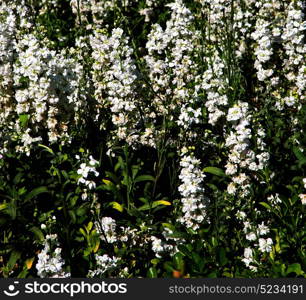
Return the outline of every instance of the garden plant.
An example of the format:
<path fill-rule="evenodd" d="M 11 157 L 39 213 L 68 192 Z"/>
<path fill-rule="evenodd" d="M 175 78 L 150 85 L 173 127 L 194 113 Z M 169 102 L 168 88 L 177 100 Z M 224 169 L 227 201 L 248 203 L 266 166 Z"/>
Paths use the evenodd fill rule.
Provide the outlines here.
<path fill-rule="evenodd" d="M 306 132 L 306 2 L 297 0 L 0 0 L 0 277 L 37 278 L 62 277 L 104 278 L 165 277 L 190 278 L 203 277 L 306 277 Z"/>

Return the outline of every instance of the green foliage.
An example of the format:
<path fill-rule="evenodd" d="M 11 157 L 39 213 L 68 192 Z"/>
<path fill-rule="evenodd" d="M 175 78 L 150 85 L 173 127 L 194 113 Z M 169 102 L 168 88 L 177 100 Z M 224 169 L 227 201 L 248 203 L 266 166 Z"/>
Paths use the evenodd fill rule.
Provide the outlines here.
<path fill-rule="evenodd" d="M 0 121 L 0 277 L 37 277 L 36 265 L 47 236 L 56 233 L 65 263 L 64 268 L 74 277 L 84 277 L 97 268 L 97 256 L 107 255 L 118 258 L 118 267 L 98 276 L 152 277 L 168 277 L 184 278 L 195 277 L 306 277 L 306 255 L 305 206 L 301 201 L 301 194 L 306 194 L 302 181 L 306 176 L 306 104 L 301 102 L 298 107 L 287 107 L 283 110 L 274 109 L 276 97 L 285 98 L 285 87 L 288 83 L 283 74 L 284 87 L 279 95 L 258 82 L 253 57 L 248 52 L 255 41 L 248 41 L 243 58 L 238 61 L 233 8 L 229 19 L 221 18 L 226 26 L 212 39 L 207 10 L 201 10 L 201 1 L 183 1 L 193 14 L 192 30 L 198 30 L 199 44 L 191 55 L 201 77 L 212 62 L 213 55 L 218 54 L 225 70 L 219 79 L 225 83 L 219 89 L 227 96 L 229 108 L 239 100 L 247 102 L 253 115 L 248 143 L 256 153 L 260 148 L 256 133 L 261 128 L 266 128 L 265 147 L 270 156 L 268 166 L 255 170 L 241 168 L 240 173 L 245 172 L 250 181 L 250 193 L 245 198 L 230 194 L 226 189 L 234 176 L 225 172 L 230 150 L 225 141 L 237 121 L 227 122 L 225 113 L 214 127 L 208 120 L 209 111 L 206 107 L 208 92 L 203 88 L 195 93 L 194 82 L 186 82 L 181 91 L 190 89 L 196 95 L 201 121 L 183 130 L 175 121 L 185 100 L 178 105 L 171 103 L 172 98 L 178 97 L 172 68 L 165 71 L 169 77 L 169 90 L 162 91 L 160 96 L 151 81 L 148 67 L 145 62 L 147 40 L 153 24 L 159 24 L 164 30 L 170 17 L 169 1 L 158 0 L 149 14 L 149 20 L 139 11 L 147 7 L 145 0 L 132 1 L 134 5 L 125 6 L 123 1 L 111 1 L 117 5 L 105 10 L 102 20 L 91 11 L 79 7 L 86 1 L 77 1 L 78 9 L 74 13 L 69 1 L 26 1 L 35 28 L 34 35 L 47 47 L 66 56 L 72 55 L 85 67 L 78 96 L 86 103 L 78 117 L 80 121 L 71 127 L 62 141 L 48 142 L 48 131 L 33 120 L 34 98 L 26 113 L 17 113 L 15 118 Z M 94 29 L 94 19 L 101 32 L 110 35 L 114 28 L 122 27 L 132 51 L 131 57 L 135 65 L 137 95 L 154 116 L 157 112 L 153 102 L 162 101 L 165 111 L 173 109 L 173 114 L 149 118 L 139 105 L 141 120 L 137 126 L 147 129 L 154 125 L 154 147 L 136 145 L 115 136 L 111 109 L 103 88 L 99 99 L 95 99 L 92 50 L 88 40 Z M 182 225 L 182 192 L 178 188 L 182 182 L 180 174 L 183 148 L 200 160 L 204 194 L 195 194 L 205 205 L 205 218 L 197 230 Z M 254 247 L 256 273 L 243 263 L 244 251 L 250 244 L 246 238 L 245 223 L 236 215 L 246 211 L 252 224 L 267 224 L 273 244 L 269 253 Z M 60 99 L 57 109 L 60 116 L 55 131 L 69 123 L 73 118 L 69 111 L 75 109 L 73 101 L 68 99 L 69 105 Z M 31 82 L 30 77 L 17 75 L 9 84 L 8 90 L 28 88 Z M 26 131 L 42 139 L 31 144 L 31 151 L 20 150 L 20 141 Z M 116 220 L 116 239 L 114 242 L 101 224 L 105 216 Z M 16 109 L 15 90 L 8 98 L 0 86 L 0 110 L 4 109 L 7 97 Z M 166 243 L 170 250 L 159 253 L 153 249 L 152 236 Z M 166 49 L 159 57 L 168 62 L 172 54 Z M 16 36 L 30 33 L 32 28 L 21 28 Z M 82 172 L 89 173 L 85 176 L 92 186 L 82 183 Z M 84 39 L 84 46 L 76 48 L 79 36 Z M 90 165 L 91 155 L 97 159 L 97 165 Z M 272 202 L 271 195 L 277 195 L 279 201 Z M 238 154 L 247 157 L 248 151 L 242 150 Z M 88 171 L 83 168 L 94 168 L 98 174 Z M 189 148 L 184 146 L 188 139 L 192 142 Z M 64 92 L 55 88 L 54 95 Z M 50 118 L 45 111 L 42 117 Z M 296 98 L 294 88 L 290 93 Z M 54 107 L 48 102 L 48 110 Z M 0 76 L 0 84 L 5 80 Z M 259 237 L 256 231 L 256 242 Z"/>

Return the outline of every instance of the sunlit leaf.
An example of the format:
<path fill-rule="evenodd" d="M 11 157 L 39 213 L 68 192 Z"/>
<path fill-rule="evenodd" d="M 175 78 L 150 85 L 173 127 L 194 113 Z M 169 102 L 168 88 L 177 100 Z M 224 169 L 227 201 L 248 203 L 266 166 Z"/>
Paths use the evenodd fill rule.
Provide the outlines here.
<path fill-rule="evenodd" d="M 203 170 L 203 172 L 208 173 L 221 177 L 225 177 L 227 176 L 222 169 L 215 167 L 205 167 Z"/>
<path fill-rule="evenodd" d="M 120 212 L 123 212 L 124 209 L 122 205 L 117 202 L 113 201 L 114 202 L 110 202 L 110 204 L 112 207 L 113 208 Z"/>

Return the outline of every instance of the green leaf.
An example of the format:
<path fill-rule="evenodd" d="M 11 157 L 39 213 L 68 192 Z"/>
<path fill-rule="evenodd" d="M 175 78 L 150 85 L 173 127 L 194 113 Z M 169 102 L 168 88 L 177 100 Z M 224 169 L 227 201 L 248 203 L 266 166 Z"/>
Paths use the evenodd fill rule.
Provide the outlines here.
<path fill-rule="evenodd" d="M 173 232 L 172 234 L 168 235 L 173 238 L 186 239 L 190 238 L 188 237 L 190 236 L 186 233 L 182 232 L 175 231 L 177 232 Z"/>
<path fill-rule="evenodd" d="M 147 204 L 149 201 L 150 200 L 145 197 L 140 197 L 139 200 L 144 203 Z"/>
<path fill-rule="evenodd" d="M 118 184 L 120 183 L 120 179 L 114 174 L 112 172 L 106 171 L 105 172 L 106 176 L 111 179 L 112 179 L 114 183 Z"/>
<path fill-rule="evenodd" d="M 0 212 L 2 210 L 6 210 L 8 208 L 9 204 L 8 203 L 4 203 L 0 205 Z"/>
<path fill-rule="evenodd" d="M 172 273 L 175 269 L 172 262 L 166 261 L 168 262 L 165 262 L 163 266 L 167 271 Z"/>
<path fill-rule="evenodd" d="M 157 265 L 160 261 L 160 259 L 156 258 L 152 259 L 151 258 L 151 262 L 153 265 Z"/>
<path fill-rule="evenodd" d="M 303 163 L 305 163 L 306 161 L 306 157 L 302 151 L 297 147 L 293 147 L 293 151 L 297 159 Z"/>
<path fill-rule="evenodd" d="M 93 249 L 93 252 L 96 253 L 99 249 L 100 243 L 100 239 L 97 239 L 95 242 Z"/>
<path fill-rule="evenodd" d="M 15 203 L 16 202 L 12 201 L 9 203 L 4 203 L 0 205 L 0 211 L 4 211 L 2 212 L 10 216 L 13 220 L 16 219 L 17 212 L 17 208 Z"/>
<path fill-rule="evenodd" d="M 138 208 L 139 211 L 143 211 L 152 209 L 157 207 L 161 205 L 166 206 L 170 206 L 171 204 L 170 202 L 163 200 L 159 200 L 155 201 L 153 203 L 149 203 L 142 206 Z"/>
<path fill-rule="evenodd" d="M 106 179 L 102 179 L 103 183 L 108 186 L 114 185 L 113 184 L 110 180 Z"/>
<path fill-rule="evenodd" d="M 29 119 L 30 116 L 27 114 L 20 114 L 19 117 L 19 119 L 21 127 L 23 127 L 23 128 L 27 127 Z"/>
<path fill-rule="evenodd" d="M 295 273 L 297 275 L 302 275 L 303 273 L 301 266 L 299 263 L 294 263 L 290 265 L 289 265 L 286 271 L 286 275 L 290 274 L 291 273 Z"/>
<path fill-rule="evenodd" d="M 20 172 L 14 177 L 13 181 L 14 185 L 16 185 L 21 182 L 22 179 L 24 175 L 22 172 Z"/>
<path fill-rule="evenodd" d="M 17 278 L 27 278 L 28 274 L 28 270 L 26 268 L 22 270 L 17 276 Z"/>
<path fill-rule="evenodd" d="M 169 223 L 162 223 L 162 226 L 171 230 L 172 231 L 174 231 L 175 230 L 175 226 Z"/>
<path fill-rule="evenodd" d="M 76 211 L 76 215 L 78 216 L 82 216 L 87 214 L 88 209 L 86 205 L 86 204 L 79 207 L 78 208 Z"/>
<path fill-rule="evenodd" d="M 138 208 L 139 211 L 143 211 L 150 210 L 152 208 L 150 204 L 146 204 Z"/>
<path fill-rule="evenodd" d="M 157 278 L 157 272 L 155 267 L 150 267 L 147 273 L 147 277 L 150 278 Z"/>
<path fill-rule="evenodd" d="M 221 177 L 227 177 L 227 176 L 222 169 L 215 167 L 207 167 L 203 169 L 203 172 L 208 173 Z"/>
<path fill-rule="evenodd" d="M 77 194 L 76 196 L 70 198 L 70 202 L 69 200 L 71 207 L 72 207 L 76 205 L 78 198 Z"/>
<path fill-rule="evenodd" d="M 133 165 L 131 169 L 132 169 L 132 178 L 134 179 L 137 175 L 140 169 L 140 165 Z"/>
<path fill-rule="evenodd" d="M 114 201 L 109 203 L 111 207 L 115 209 L 120 212 L 123 212 L 124 209 L 122 205 L 117 202 Z"/>
<path fill-rule="evenodd" d="M 85 232 L 83 228 L 80 228 L 79 230 L 81 234 L 85 237 L 87 237 L 87 233 Z"/>
<path fill-rule="evenodd" d="M 194 261 L 196 269 L 197 268 L 201 273 L 203 270 L 205 265 L 205 261 L 204 257 L 201 257 L 198 253 L 194 252 L 192 252 L 192 260 Z"/>
<path fill-rule="evenodd" d="M 218 256 L 220 265 L 223 266 L 227 264 L 228 260 L 226 256 L 226 252 L 224 248 L 220 248 L 218 252 Z"/>
<path fill-rule="evenodd" d="M 209 183 L 205 184 L 212 189 L 214 191 L 218 191 L 219 190 L 217 186 L 213 184 Z"/>
<path fill-rule="evenodd" d="M 87 231 L 90 232 L 93 226 L 93 222 L 90 221 L 86 227 Z"/>
<path fill-rule="evenodd" d="M 14 268 L 14 266 L 19 258 L 21 257 L 21 253 L 19 251 L 15 251 L 15 249 L 11 254 L 9 259 L 7 265 L 10 271 L 11 270 Z"/>
<path fill-rule="evenodd" d="M 216 238 L 214 237 L 212 237 L 211 240 L 211 242 L 213 246 L 214 247 L 218 246 L 218 242 Z"/>
<path fill-rule="evenodd" d="M 173 258 L 174 264 L 176 269 L 182 272 L 183 272 L 184 268 L 184 265 L 183 254 L 179 252 L 175 254 Z"/>
<path fill-rule="evenodd" d="M 233 274 L 227 271 L 224 271 L 222 274 L 222 276 L 230 278 L 233 278 Z"/>
<path fill-rule="evenodd" d="M 27 192 L 27 191 L 25 187 L 21 187 L 23 188 L 18 189 L 18 195 L 21 196 Z"/>
<path fill-rule="evenodd" d="M 216 272 L 214 271 L 210 273 L 205 277 L 210 278 L 217 278 L 218 277 Z"/>
<path fill-rule="evenodd" d="M 47 187 L 43 186 L 36 188 L 31 191 L 31 192 L 26 195 L 25 200 L 26 201 L 28 201 L 32 199 L 40 194 L 44 193 L 48 193 L 48 191 Z"/>
<path fill-rule="evenodd" d="M 260 202 L 259 204 L 261 205 L 270 211 L 272 211 L 272 207 L 268 204 L 265 202 Z"/>
<path fill-rule="evenodd" d="M 44 145 L 40 144 L 37 145 L 42 148 L 46 151 L 53 155 L 55 155 L 52 149 Z"/>
<path fill-rule="evenodd" d="M 190 258 L 192 258 L 192 254 L 191 253 L 187 247 L 188 246 L 182 245 L 178 245 L 178 250 L 186 256 Z"/>
<path fill-rule="evenodd" d="M 72 223 L 76 223 L 76 216 L 74 211 L 73 210 L 69 210 L 68 213 L 71 219 Z"/>
<path fill-rule="evenodd" d="M 101 189 L 110 191 L 114 191 L 114 193 L 117 189 L 116 185 L 114 183 L 107 179 L 104 179 L 102 180 L 104 184 L 98 187 L 97 189 Z"/>
<path fill-rule="evenodd" d="M 134 183 L 145 181 L 155 181 L 155 178 L 153 176 L 149 175 L 141 175 L 137 177 L 136 177 L 134 181 Z"/>
<path fill-rule="evenodd" d="M 42 232 L 38 227 L 34 226 L 30 228 L 30 230 L 39 241 L 43 241 L 44 240 L 44 236 Z"/>
<path fill-rule="evenodd" d="M 171 205 L 171 202 L 164 200 L 156 200 L 158 201 L 154 201 L 152 204 L 152 208 L 154 208 L 160 205 L 169 206 Z"/>
<path fill-rule="evenodd" d="M 66 184 L 70 183 L 69 178 L 69 177 L 68 173 L 64 170 L 61 171 L 61 172 L 63 176 L 67 181 L 66 180 Z"/>

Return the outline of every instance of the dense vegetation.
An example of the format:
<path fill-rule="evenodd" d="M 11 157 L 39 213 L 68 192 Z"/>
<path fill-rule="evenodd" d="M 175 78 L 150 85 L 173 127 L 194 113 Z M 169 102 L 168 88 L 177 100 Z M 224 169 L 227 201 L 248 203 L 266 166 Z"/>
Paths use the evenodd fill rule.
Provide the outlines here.
<path fill-rule="evenodd" d="M 305 2 L 296 0 L 25 0 L 1 0 L 0 8 L 0 277 L 305 277 L 306 267 L 305 205 L 306 201 L 306 98 Z"/>

